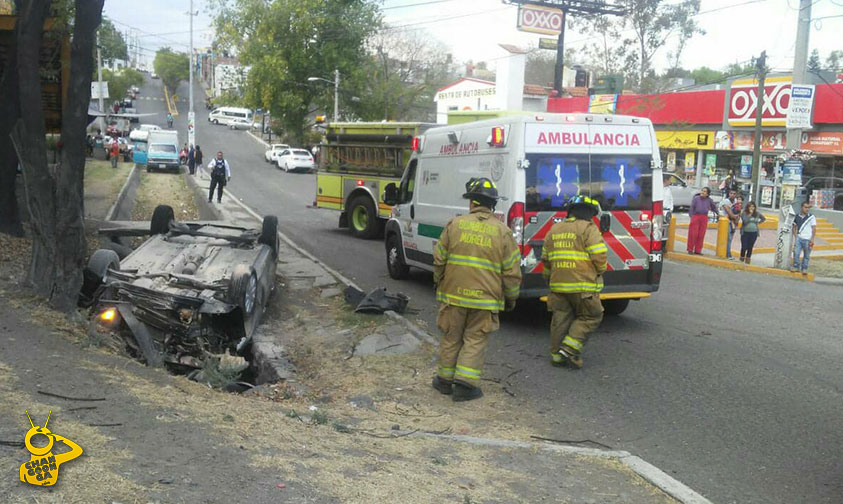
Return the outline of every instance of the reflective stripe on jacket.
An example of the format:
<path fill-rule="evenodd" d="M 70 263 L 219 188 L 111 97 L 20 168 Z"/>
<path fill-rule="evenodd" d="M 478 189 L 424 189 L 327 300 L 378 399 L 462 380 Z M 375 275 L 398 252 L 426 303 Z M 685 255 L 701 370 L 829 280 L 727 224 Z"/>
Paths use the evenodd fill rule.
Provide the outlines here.
<path fill-rule="evenodd" d="M 469 214 L 456 217 L 447 224 L 434 248 L 434 281 L 437 285 L 437 300 L 443 303 L 469 308 L 499 311 L 504 309 L 505 298 L 514 299 L 518 297 L 521 283 L 520 252 L 509 229 L 495 217 L 487 207 L 475 207 Z"/>
<path fill-rule="evenodd" d="M 608 249 L 596 225 L 591 221 L 571 217 L 553 225 L 547 234 L 542 251 L 543 275 L 552 292 L 563 293 L 600 292 L 603 288 L 602 273 L 606 270 Z"/>

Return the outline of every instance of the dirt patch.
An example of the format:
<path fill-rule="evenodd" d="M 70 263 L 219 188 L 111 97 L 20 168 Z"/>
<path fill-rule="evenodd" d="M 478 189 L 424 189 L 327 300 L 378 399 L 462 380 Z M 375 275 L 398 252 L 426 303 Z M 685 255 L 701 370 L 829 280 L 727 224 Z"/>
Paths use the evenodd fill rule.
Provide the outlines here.
<path fill-rule="evenodd" d="M 811 259 L 809 265 L 809 271 L 815 275 L 815 277 L 822 277 L 843 278 L 843 260 L 837 259 L 822 259 L 819 256 Z"/>
<path fill-rule="evenodd" d="M 150 220 L 156 205 L 168 205 L 173 207 L 176 221 L 188 221 L 200 219 L 199 211 L 196 205 L 193 190 L 189 187 L 181 174 L 165 173 L 156 173 L 142 172 L 132 215 L 132 220 Z"/>
<path fill-rule="evenodd" d="M 117 168 L 112 168 L 108 161 L 88 160 L 85 167 L 84 183 L 85 197 L 85 216 L 89 219 L 105 219 L 106 215 L 116 199 L 132 168 L 132 163 L 118 163 Z"/>

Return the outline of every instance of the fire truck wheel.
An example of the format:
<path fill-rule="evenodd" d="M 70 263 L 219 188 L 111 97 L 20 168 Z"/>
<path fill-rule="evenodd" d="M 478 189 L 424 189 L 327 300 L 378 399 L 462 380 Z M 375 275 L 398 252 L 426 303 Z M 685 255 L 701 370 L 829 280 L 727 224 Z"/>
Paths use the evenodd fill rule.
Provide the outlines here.
<path fill-rule="evenodd" d="M 150 224 L 150 233 L 154 235 L 157 234 L 165 234 L 169 232 L 169 225 L 171 221 L 174 221 L 174 212 L 172 207 L 167 205 L 158 205 L 154 210 Z"/>
<path fill-rule="evenodd" d="M 397 280 L 402 280 L 407 278 L 410 268 L 406 265 L 400 240 L 397 234 L 391 234 L 387 239 L 386 244 L 387 266 L 390 277 Z"/>
<path fill-rule="evenodd" d="M 621 314 L 625 311 L 629 304 L 630 299 L 611 299 L 609 300 L 603 300 L 602 302 L 604 309 L 604 314 L 610 316 L 617 316 Z"/>
<path fill-rule="evenodd" d="M 378 231 L 379 225 L 378 215 L 371 197 L 365 194 L 354 197 L 347 209 L 349 217 L 349 226 L 353 235 L 358 238 L 369 239 L 375 237 Z"/>

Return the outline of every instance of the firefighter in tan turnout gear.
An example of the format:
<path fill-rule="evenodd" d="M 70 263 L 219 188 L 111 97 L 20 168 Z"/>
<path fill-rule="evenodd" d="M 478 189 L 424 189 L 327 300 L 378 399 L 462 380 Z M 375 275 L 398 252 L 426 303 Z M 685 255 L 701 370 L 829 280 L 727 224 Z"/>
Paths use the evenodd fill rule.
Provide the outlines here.
<path fill-rule="evenodd" d="M 453 401 L 465 401 L 479 398 L 483 395 L 479 386 L 489 334 L 499 328 L 498 312 L 514 310 L 521 283 L 520 253 L 509 229 L 494 216 L 493 212 L 499 198 L 497 189 L 492 181 L 486 178 L 472 178 L 466 185 L 466 192 L 463 197 L 470 200 L 470 213 L 454 218 L 446 225 L 434 250 L 434 281 L 437 286 L 437 299 L 441 304 L 436 324 L 444 334 L 440 343 L 439 367 L 431 385 L 442 394 L 453 394 Z"/>
<path fill-rule="evenodd" d="M 553 225 L 547 235 L 542 251 L 543 273 L 552 293 L 548 297 L 548 309 L 553 312 L 550 333 L 550 347 L 552 364 L 556 366 L 568 366 L 577 369 L 583 367 L 582 351 L 588 334 L 598 327 L 603 317 L 603 309 L 600 299 L 600 293 L 603 288 L 602 273 L 606 270 L 608 249 L 599 230 L 592 220 L 598 214 L 599 208 L 597 202 L 583 195 L 576 195 L 567 202 L 568 215 L 566 219 Z"/>

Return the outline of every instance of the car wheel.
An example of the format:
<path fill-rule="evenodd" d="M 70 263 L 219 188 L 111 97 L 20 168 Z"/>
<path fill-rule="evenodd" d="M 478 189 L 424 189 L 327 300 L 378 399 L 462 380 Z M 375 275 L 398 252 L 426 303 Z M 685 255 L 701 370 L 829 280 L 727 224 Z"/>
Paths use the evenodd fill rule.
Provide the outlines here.
<path fill-rule="evenodd" d="M 629 304 L 630 299 L 611 299 L 609 300 L 603 300 L 602 302 L 604 310 L 605 315 L 612 316 L 617 316 L 621 314 L 625 311 Z"/>
<path fill-rule="evenodd" d="M 278 231 L 278 218 L 275 216 L 269 215 L 263 217 L 261 234 L 258 242 L 269 246 L 272 250 L 274 257 L 278 257 L 279 244 Z"/>
<path fill-rule="evenodd" d="M 401 280 L 406 279 L 409 273 L 409 266 L 406 265 L 400 240 L 397 234 L 395 233 L 389 235 L 386 241 L 387 266 L 390 277 L 397 280 Z"/>
<path fill-rule="evenodd" d="M 289 166 L 287 162 L 285 162 L 284 165 L 284 170 L 285 172 L 289 172 Z"/>
<path fill-rule="evenodd" d="M 154 210 L 150 224 L 150 233 L 154 235 L 157 234 L 165 234 L 169 232 L 169 228 L 170 222 L 175 220 L 173 208 L 167 205 L 158 205 Z"/>
<path fill-rule="evenodd" d="M 97 291 L 104 283 L 106 275 L 109 269 L 115 270 L 119 270 L 119 257 L 115 251 L 104 249 L 98 249 L 90 257 L 87 265 L 83 271 L 83 283 L 80 290 L 80 301 L 83 306 L 91 306 L 94 302 Z"/>
<path fill-rule="evenodd" d="M 215 119 L 211 122 L 215 125 L 219 125 L 219 121 L 216 119 Z"/>
<path fill-rule="evenodd" d="M 352 235 L 359 238 L 366 239 L 372 238 L 378 233 L 379 221 L 378 216 L 372 200 L 370 196 L 363 194 L 352 199 L 350 204 L 347 208 L 349 219 L 349 225 Z"/>
<path fill-rule="evenodd" d="M 241 308 L 244 318 L 245 319 L 253 314 L 258 300 L 258 285 L 256 273 L 251 266 L 241 265 L 237 265 L 231 275 L 228 291 L 228 302 Z"/>

